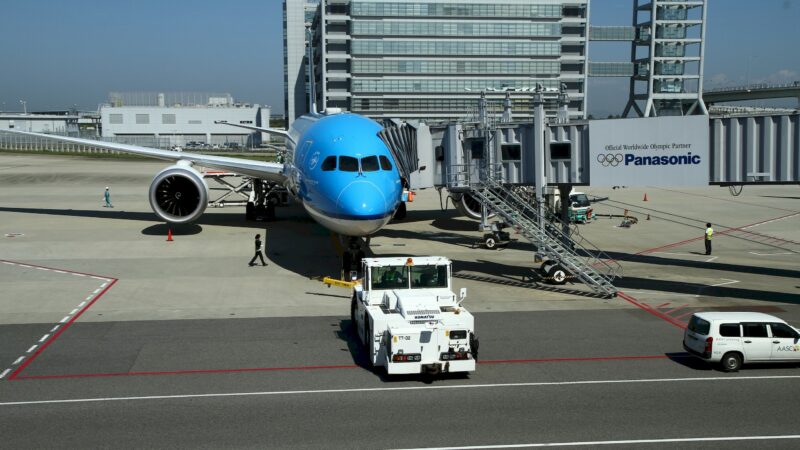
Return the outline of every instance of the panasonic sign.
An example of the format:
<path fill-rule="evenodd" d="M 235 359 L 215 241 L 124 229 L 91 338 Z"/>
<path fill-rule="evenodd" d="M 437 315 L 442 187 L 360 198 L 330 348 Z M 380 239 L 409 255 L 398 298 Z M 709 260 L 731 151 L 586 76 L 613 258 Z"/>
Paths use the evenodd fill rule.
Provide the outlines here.
<path fill-rule="evenodd" d="M 590 122 L 589 130 L 590 154 L 590 185 L 595 186 L 707 186 L 709 181 L 709 155 L 708 116 L 687 116 L 683 117 L 670 117 L 598 120 Z"/>

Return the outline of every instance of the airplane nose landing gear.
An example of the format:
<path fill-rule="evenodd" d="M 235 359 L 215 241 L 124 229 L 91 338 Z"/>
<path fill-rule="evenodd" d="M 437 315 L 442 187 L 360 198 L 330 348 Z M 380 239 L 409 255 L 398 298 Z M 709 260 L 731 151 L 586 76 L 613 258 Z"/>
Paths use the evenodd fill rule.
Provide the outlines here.
<path fill-rule="evenodd" d="M 342 272 L 342 279 L 350 281 L 351 280 L 360 278 L 363 274 L 360 273 L 362 260 L 365 256 L 364 248 L 369 246 L 369 238 L 366 238 L 366 242 L 362 241 L 362 239 L 358 237 L 347 237 L 347 245 L 342 255 L 342 264 L 341 268 Z"/>

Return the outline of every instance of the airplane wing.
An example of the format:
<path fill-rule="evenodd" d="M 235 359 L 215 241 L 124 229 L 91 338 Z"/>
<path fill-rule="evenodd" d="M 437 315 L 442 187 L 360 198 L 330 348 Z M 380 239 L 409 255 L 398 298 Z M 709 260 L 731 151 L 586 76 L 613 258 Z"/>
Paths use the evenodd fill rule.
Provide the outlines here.
<path fill-rule="evenodd" d="M 226 121 L 215 121 L 214 124 L 220 124 L 252 130 L 270 134 L 285 138 L 290 141 L 294 144 L 297 144 L 287 131 L 270 128 L 259 127 L 250 125 L 237 124 L 229 123 Z"/>
<path fill-rule="evenodd" d="M 59 141 L 118 151 L 175 162 L 182 160 L 191 162 L 204 167 L 218 169 L 279 183 L 283 183 L 286 178 L 283 163 L 265 162 L 239 158 L 206 155 L 188 152 L 181 152 L 157 149 L 132 145 L 107 142 L 87 139 L 12 130 L 1 130 L 4 132 L 32 136 Z"/>

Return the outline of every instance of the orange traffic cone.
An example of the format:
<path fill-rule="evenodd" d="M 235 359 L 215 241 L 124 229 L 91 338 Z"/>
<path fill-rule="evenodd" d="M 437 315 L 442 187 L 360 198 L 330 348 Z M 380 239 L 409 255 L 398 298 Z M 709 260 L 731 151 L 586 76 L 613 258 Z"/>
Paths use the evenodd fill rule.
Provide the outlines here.
<path fill-rule="evenodd" d="M 167 243 L 168 242 L 172 242 L 173 240 L 172 233 L 171 229 L 168 229 Z"/>
<path fill-rule="evenodd" d="M 643 201 L 646 201 L 644 202 L 648 201 L 648 198 L 646 192 L 644 195 Z"/>

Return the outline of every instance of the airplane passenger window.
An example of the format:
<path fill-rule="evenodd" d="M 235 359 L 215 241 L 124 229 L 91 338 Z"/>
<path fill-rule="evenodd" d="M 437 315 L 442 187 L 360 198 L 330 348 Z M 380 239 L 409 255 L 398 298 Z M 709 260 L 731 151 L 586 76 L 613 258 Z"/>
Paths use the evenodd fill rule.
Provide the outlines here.
<path fill-rule="evenodd" d="M 339 156 L 339 170 L 346 172 L 358 172 L 359 168 L 358 159 L 352 157 L 346 156 Z"/>
<path fill-rule="evenodd" d="M 361 159 L 361 167 L 363 172 L 371 172 L 379 170 L 378 159 L 376 156 L 370 156 Z"/>
<path fill-rule="evenodd" d="M 381 170 L 390 171 L 392 170 L 392 165 L 388 158 L 386 156 L 382 155 L 379 157 L 380 159 Z"/>
<path fill-rule="evenodd" d="M 321 166 L 321 170 L 324 171 L 332 171 L 336 169 L 336 156 L 328 156 L 323 162 Z"/>

